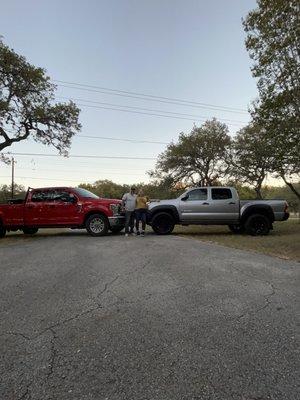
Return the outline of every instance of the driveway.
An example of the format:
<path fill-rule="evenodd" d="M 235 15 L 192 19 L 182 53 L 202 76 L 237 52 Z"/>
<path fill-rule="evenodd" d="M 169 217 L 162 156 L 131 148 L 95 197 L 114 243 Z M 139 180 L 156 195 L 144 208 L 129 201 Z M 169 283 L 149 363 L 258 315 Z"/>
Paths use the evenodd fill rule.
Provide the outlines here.
<path fill-rule="evenodd" d="M 1 366 L 1 381 L 0 398 L 4 400 L 66 400 L 183 400 L 204 399 L 237 400 L 299 400 L 299 344 L 296 333 L 299 329 L 299 264 L 265 256 L 174 236 L 161 237 L 153 235 L 125 238 L 121 235 L 93 238 L 81 232 L 72 231 L 65 233 L 48 235 L 40 234 L 32 238 L 16 235 L 0 240 L 1 335 L 0 340 Z"/>

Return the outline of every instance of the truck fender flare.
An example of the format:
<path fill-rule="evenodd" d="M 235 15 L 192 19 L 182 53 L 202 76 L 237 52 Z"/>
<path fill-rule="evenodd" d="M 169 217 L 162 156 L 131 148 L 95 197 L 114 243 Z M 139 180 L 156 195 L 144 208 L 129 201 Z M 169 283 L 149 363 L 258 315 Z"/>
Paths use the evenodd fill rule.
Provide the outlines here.
<path fill-rule="evenodd" d="M 269 219 L 271 225 L 274 222 L 275 218 L 274 213 L 270 205 L 264 204 L 257 204 L 255 205 L 249 205 L 248 208 L 246 204 L 245 208 L 241 210 L 241 224 L 244 224 L 248 217 L 253 214 L 261 214 L 265 216 Z"/>
<path fill-rule="evenodd" d="M 152 221 L 154 216 L 158 213 L 162 212 L 166 212 L 172 215 L 176 224 L 177 223 L 179 222 L 179 214 L 177 209 L 176 206 L 172 205 L 158 205 L 148 211 L 147 221 L 150 225 Z"/>
<path fill-rule="evenodd" d="M 96 214 L 100 214 L 104 216 L 108 219 L 107 214 L 107 212 L 105 212 L 105 207 L 99 207 L 99 208 L 88 210 L 89 211 L 84 214 L 84 224 L 88 218 L 92 215 Z"/>

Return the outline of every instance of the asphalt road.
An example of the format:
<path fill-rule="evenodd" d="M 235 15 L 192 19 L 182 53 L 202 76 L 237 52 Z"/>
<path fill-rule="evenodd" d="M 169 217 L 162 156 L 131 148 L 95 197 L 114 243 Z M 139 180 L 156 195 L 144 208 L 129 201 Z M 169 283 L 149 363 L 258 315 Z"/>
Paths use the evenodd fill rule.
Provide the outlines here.
<path fill-rule="evenodd" d="M 299 399 L 299 335 L 299 264 L 270 257 L 174 236 L 162 237 L 151 235 L 144 238 L 116 236 L 93 238 L 73 231 L 50 236 L 40 235 L 28 239 L 21 235 L 4 239 L 0 243 L 1 334 L 0 339 L 1 371 L 0 400 L 66 400 L 182 400 L 205 399 L 236 400 Z"/>

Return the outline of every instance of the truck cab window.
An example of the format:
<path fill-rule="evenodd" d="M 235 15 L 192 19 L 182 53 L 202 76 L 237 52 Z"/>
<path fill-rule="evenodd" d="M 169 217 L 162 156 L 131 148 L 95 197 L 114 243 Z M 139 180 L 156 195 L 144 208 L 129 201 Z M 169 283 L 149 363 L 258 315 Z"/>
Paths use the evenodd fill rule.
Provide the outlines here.
<path fill-rule="evenodd" d="M 232 198 L 232 194 L 230 189 L 226 188 L 213 188 L 212 191 L 212 199 L 215 200 L 223 200 L 230 199 Z"/>
<path fill-rule="evenodd" d="M 187 201 L 203 200 L 207 200 L 207 189 L 197 189 L 193 190 L 188 193 L 188 197 Z"/>
<path fill-rule="evenodd" d="M 44 202 L 48 200 L 49 195 L 48 191 L 36 191 L 32 193 L 31 200 L 33 202 Z"/>

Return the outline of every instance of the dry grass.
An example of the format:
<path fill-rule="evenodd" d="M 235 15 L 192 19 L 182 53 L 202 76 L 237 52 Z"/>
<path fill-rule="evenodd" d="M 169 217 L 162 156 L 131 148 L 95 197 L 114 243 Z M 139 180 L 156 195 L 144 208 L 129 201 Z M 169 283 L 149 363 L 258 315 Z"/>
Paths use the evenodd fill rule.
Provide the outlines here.
<path fill-rule="evenodd" d="M 300 223 L 295 218 L 284 222 L 278 222 L 274 224 L 274 230 L 267 236 L 260 236 L 254 237 L 246 235 L 236 235 L 231 233 L 227 226 L 189 226 L 187 227 L 179 226 L 175 228 L 174 233 L 180 235 L 203 241 L 213 242 L 230 247 L 258 252 L 286 259 L 296 260 L 300 262 Z"/>

